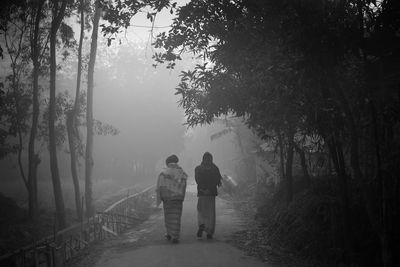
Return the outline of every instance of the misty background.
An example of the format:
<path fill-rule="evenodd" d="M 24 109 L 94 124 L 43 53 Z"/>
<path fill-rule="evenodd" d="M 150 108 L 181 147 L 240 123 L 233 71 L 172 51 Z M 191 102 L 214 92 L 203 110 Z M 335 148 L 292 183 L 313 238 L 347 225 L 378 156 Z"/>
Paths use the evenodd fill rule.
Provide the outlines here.
<path fill-rule="evenodd" d="M 161 66 L 153 67 L 151 36 L 166 28 L 155 28 L 150 32 L 151 25 L 145 17 L 138 16 L 133 23 L 142 27 L 132 27 L 127 30 L 120 43 L 114 42 L 109 48 L 105 38 L 99 38 L 98 50 L 95 68 L 94 95 L 94 118 L 117 129 L 118 135 L 95 135 L 94 140 L 94 149 L 93 188 L 95 201 L 103 197 L 125 190 L 133 190 L 146 187 L 155 183 L 159 171 L 164 165 L 165 158 L 173 153 L 179 156 L 181 165 L 189 176 L 189 182 L 192 182 L 194 169 L 200 162 L 204 152 L 209 151 L 214 155 L 214 160 L 222 172 L 235 177 L 239 166 L 240 153 L 234 133 L 228 133 L 211 141 L 211 136 L 227 127 L 220 123 L 190 128 L 184 125 L 185 120 L 183 111 L 178 105 L 178 96 L 175 96 L 175 88 L 179 82 L 179 75 L 181 71 L 196 64 L 197 60 L 190 56 L 185 57 L 173 70 Z M 0 190 L 4 195 L 15 199 L 18 204 L 27 206 L 26 190 L 20 177 L 15 154 L 10 154 L 0 161 L 1 176 L 0 183 Z M 51 208 L 54 204 L 47 146 L 46 142 L 39 142 L 41 162 L 38 167 L 39 203 L 40 208 Z M 58 59 L 60 68 L 57 74 L 57 93 L 72 99 L 76 85 L 77 57 L 71 54 L 64 59 Z M 66 206 L 72 209 L 74 205 L 69 153 L 66 139 L 63 144 L 58 146 L 60 175 Z M 82 157 L 78 164 L 81 188 L 84 188 L 84 163 Z M 168 15 L 157 17 L 157 24 L 168 25 Z M 88 55 L 90 35 L 86 33 L 84 49 L 84 55 Z M 243 124 L 242 130 L 248 136 L 257 139 Z M 9 62 L 2 61 L 2 72 L 6 73 Z M 85 135 L 84 128 L 80 136 L 84 140 Z M 23 162 L 27 161 L 27 155 L 23 154 Z M 83 89 L 87 86 L 84 76 Z"/>

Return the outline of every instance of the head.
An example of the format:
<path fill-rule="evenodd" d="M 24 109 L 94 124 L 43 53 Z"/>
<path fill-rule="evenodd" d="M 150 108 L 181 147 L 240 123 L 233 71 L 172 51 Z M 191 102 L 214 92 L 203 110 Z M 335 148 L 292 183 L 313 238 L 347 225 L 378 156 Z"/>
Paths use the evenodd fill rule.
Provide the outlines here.
<path fill-rule="evenodd" d="M 177 156 L 173 154 L 174 155 L 172 155 L 168 157 L 167 157 L 166 161 L 166 165 L 170 164 L 171 163 L 178 163 L 179 160 Z"/>
<path fill-rule="evenodd" d="M 211 153 L 207 152 L 206 152 L 203 154 L 202 163 L 211 163 L 213 162 L 213 158 Z"/>

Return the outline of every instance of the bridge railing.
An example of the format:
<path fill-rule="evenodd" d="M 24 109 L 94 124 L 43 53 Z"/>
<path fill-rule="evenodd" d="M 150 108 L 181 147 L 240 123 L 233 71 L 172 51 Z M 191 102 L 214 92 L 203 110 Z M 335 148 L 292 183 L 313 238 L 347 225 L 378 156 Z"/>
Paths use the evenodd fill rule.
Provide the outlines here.
<path fill-rule="evenodd" d="M 98 217 L 102 220 L 103 228 L 108 234 L 118 234 L 122 232 L 131 226 L 136 224 L 146 218 L 146 213 L 148 212 L 148 208 L 154 203 L 155 199 L 155 186 L 152 186 L 144 190 L 139 193 L 128 196 L 118 201 L 110 206 L 103 212 L 98 212 Z"/>
<path fill-rule="evenodd" d="M 82 222 L 73 225 L 39 241 L 19 249 L 15 252 L 4 255 L 0 257 L 0 266 L 15 266 L 19 267 L 36 266 L 46 266 L 53 267 L 60 266 L 72 259 L 91 244 L 95 242 L 116 236 L 131 227 L 146 219 L 151 206 L 154 202 L 155 198 L 155 186 L 152 186 L 140 192 L 132 195 L 128 195 L 110 206 L 102 212 L 98 212 L 92 217 Z"/>

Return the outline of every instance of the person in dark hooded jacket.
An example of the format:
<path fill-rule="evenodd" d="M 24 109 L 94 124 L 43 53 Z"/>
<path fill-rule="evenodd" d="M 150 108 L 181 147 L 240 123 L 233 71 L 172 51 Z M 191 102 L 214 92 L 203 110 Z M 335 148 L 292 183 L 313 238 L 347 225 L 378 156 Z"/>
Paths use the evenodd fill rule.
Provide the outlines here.
<path fill-rule="evenodd" d="M 198 200 L 197 206 L 198 216 L 198 227 L 197 237 L 201 239 L 203 231 L 205 231 L 208 239 L 212 239 L 215 229 L 216 214 L 215 207 L 215 198 L 218 193 L 217 187 L 221 185 L 221 180 L 222 178 L 219 169 L 213 162 L 213 158 L 210 152 L 205 152 L 202 161 L 200 165 L 195 168 L 195 179 L 197 184 Z"/>

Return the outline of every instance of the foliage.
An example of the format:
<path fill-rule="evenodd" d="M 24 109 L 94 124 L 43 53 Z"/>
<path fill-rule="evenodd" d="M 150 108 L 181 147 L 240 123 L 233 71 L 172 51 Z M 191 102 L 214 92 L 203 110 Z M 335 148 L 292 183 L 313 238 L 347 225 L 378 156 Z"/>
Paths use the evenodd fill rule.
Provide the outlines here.
<path fill-rule="evenodd" d="M 33 53 L 31 45 L 33 41 L 33 23 L 36 7 L 35 3 L 20 1 L 5 1 L 1 15 L 1 32 L 9 46 L 5 54 L 11 58 L 11 67 L 16 66 L 16 72 L 12 73 L 5 77 L 3 85 L 1 88 L 3 105 L 1 111 L 1 118 L 3 127 L 8 129 L 9 138 L 16 135 L 16 131 L 21 130 L 27 136 L 31 118 L 32 92 L 30 88 L 32 68 L 31 58 Z M 41 23 L 43 27 L 39 31 L 39 61 L 40 75 L 45 77 L 49 67 L 48 37 L 48 33 L 46 29 L 49 23 L 46 17 L 48 10 L 43 10 Z M 64 48 L 70 48 L 75 45 L 72 28 L 63 22 L 61 30 L 59 46 L 64 46 Z M 18 89 L 13 90 L 10 83 L 18 82 Z M 40 127 L 44 129 L 48 123 L 44 122 Z M 48 135 L 42 132 L 42 137 Z M 59 138 L 63 139 L 62 134 Z M 60 125 L 59 130 L 62 130 Z M 12 151 L 8 148 L 7 151 Z"/>
<path fill-rule="evenodd" d="M 107 37 L 108 42 L 108 46 L 110 46 L 113 40 L 117 38 L 118 34 L 122 32 L 122 29 L 126 29 L 130 26 L 130 22 L 133 17 L 139 12 L 147 12 L 147 18 L 153 23 L 158 12 L 165 8 L 169 8 L 171 13 L 172 14 L 176 7 L 177 3 L 169 0 L 142 0 L 138 1 L 134 0 L 115 0 L 113 1 L 100 1 L 100 4 L 104 13 L 103 19 L 107 22 L 100 25 L 104 37 Z M 149 10 L 145 11 L 147 7 Z"/>
<path fill-rule="evenodd" d="M 399 51 L 400 7 L 398 1 L 242 1 L 208 1 L 196 0 L 178 9 L 172 27 L 168 32 L 159 34 L 154 44 L 162 52 L 156 52 L 154 58 L 157 63 L 166 63 L 168 68 L 172 68 L 183 53 L 189 52 L 203 59 L 205 63 L 183 72 L 176 93 L 181 96 L 180 105 L 184 108 L 188 126 L 212 122 L 214 118 L 232 113 L 237 116 L 244 116 L 249 126 L 255 130 L 261 138 L 267 139 L 272 134 L 278 139 L 281 153 L 282 170 L 287 182 L 287 190 L 291 192 L 291 167 L 293 160 L 293 149 L 300 145 L 299 156 L 304 148 L 304 140 L 314 139 L 319 140 L 323 151 L 329 152 L 328 160 L 333 162 L 339 189 L 338 194 L 343 219 L 342 234 L 345 254 L 352 252 L 350 205 L 349 193 L 356 189 L 348 184 L 353 182 L 362 189 L 362 209 L 368 210 L 368 220 L 382 241 L 382 260 L 387 267 L 395 250 L 394 229 L 391 220 L 400 221 L 393 206 L 399 198 L 394 176 L 398 160 L 393 159 L 400 149 L 398 139 L 400 122 L 395 112 L 400 102 L 399 90 Z M 388 41 L 387 47 L 376 43 L 379 38 Z M 374 187 L 381 189 L 375 192 Z"/>
<path fill-rule="evenodd" d="M 113 126 L 107 123 L 102 122 L 97 120 L 95 120 L 94 123 L 94 130 L 97 135 L 111 135 L 113 136 L 119 134 L 119 130 Z"/>

